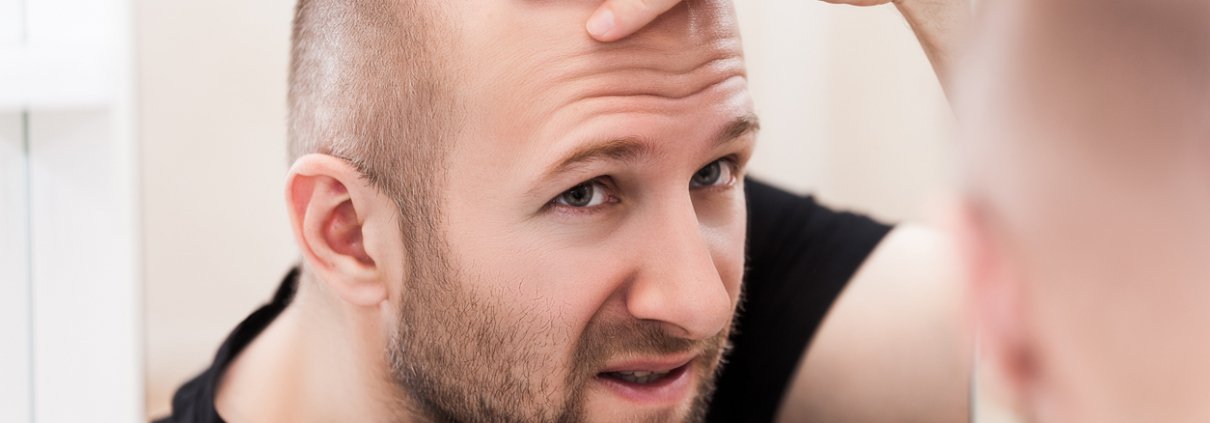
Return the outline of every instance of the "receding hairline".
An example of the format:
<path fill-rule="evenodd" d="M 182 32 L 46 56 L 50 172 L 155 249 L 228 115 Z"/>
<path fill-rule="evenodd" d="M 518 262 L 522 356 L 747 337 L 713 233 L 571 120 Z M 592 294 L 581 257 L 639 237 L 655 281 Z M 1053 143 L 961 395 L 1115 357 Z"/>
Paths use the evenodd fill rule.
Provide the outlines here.
<path fill-rule="evenodd" d="M 361 173 L 362 177 L 393 200 L 399 212 L 399 225 L 413 279 L 441 264 L 444 246 L 441 234 L 445 161 L 456 131 L 457 108 L 453 90 L 455 74 L 448 71 L 446 51 L 456 24 L 447 19 L 445 7 L 426 0 L 356 1 L 326 0 L 299 0 L 294 17 L 289 84 L 288 144 L 290 161 L 315 152 L 345 159 Z"/>

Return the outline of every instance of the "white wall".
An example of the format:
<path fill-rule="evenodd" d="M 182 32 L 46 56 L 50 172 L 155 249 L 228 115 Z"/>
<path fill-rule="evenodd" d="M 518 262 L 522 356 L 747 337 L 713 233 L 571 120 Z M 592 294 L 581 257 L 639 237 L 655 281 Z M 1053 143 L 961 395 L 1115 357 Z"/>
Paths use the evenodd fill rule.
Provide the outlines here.
<path fill-rule="evenodd" d="M 171 390 L 206 365 L 228 330 L 266 299 L 296 255 L 289 233 L 281 193 L 285 168 L 285 91 L 291 0 L 238 1 L 230 0 L 141 0 L 137 2 L 138 61 L 142 170 L 146 338 L 147 408 L 154 416 L 167 411 Z M 949 118 L 940 89 L 910 30 L 891 6 L 866 9 L 828 5 L 812 0 L 742 0 L 738 6 L 746 44 L 753 92 L 764 128 L 753 166 L 755 173 L 801 192 L 815 192 L 830 204 L 867 211 L 888 220 L 921 217 L 921 205 L 947 183 L 946 137 Z"/>
<path fill-rule="evenodd" d="M 167 411 L 171 392 L 210 361 L 225 335 L 258 305 L 268 300 L 277 282 L 296 258 L 282 197 L 285 169 L 286 74 L 292 0 L 198 0 L 178 1 L 136 0 L 143 208 L 147 407 L 154 417 Z"/>
<path fill-rule="evenodd" d="M 908 25 L 891 5 L 862 8 L 798 0 L 739 1 L 737 5 L 748 58 L 751 86 L 763 128 L 752 172 L 802 193 L 813 192 L 831 206 L 860 210 L 891 221 L 922 218 L 925 214 L 922 206 L 946 187 L 950 177 L 948 138 L 952 118 L 938 82 Z"/>

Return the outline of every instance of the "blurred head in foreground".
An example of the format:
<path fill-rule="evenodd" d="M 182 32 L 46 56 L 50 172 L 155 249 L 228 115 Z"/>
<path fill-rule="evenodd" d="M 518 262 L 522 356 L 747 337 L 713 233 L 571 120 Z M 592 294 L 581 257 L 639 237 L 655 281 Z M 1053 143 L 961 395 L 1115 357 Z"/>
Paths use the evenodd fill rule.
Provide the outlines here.
<path fill-rule="evenodd" d="M 967 129 L 963 140 L 966 192 L 960 236 L 972 282 L 973 309 L 979 324 L 981 344 L 1007 383 L 1013 402 L 1030 420 L 1052 422 L 1210 421 L 1210 2 L 1168 0 L 1023 0 L 990 3 L 983 30 L 961 84 L 958 106 Z"/>

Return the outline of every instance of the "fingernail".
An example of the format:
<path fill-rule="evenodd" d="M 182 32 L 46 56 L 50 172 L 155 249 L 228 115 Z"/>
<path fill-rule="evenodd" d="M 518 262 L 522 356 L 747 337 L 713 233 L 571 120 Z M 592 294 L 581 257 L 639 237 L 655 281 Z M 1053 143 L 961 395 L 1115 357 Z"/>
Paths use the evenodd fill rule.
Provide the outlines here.
<path fill-rule="evenodd" d="M 614 15 L 611 10 L 605 9 L 597 12 L 587 21 L 587 29 L 590 34 L 595 37 L 600 38 L 605 36 L 614 29 L 615 24 L 614 19 Z"/>

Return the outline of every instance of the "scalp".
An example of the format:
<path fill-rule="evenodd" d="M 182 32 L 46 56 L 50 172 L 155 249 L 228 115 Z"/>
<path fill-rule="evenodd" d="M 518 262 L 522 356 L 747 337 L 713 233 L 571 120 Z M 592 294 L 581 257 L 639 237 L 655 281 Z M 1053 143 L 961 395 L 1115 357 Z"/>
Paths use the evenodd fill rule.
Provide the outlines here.
<path fill-rule="evenodd" d="M 446 64 L 453 37 L 445 36 L 454 28 L 441 3 L 424 0 L 299 0 L 294 18 L 288 95 L 288 141 L 291 160 L 310 153 L 328 154 L 348 160 L 370 182 L 395 200 L 400 209 L 401 223 L 406 245 L 433 244 L 431 228 L 437 227 L 441 200 L 442 163 L 456 128 L 455 101 L 452 88 L 456 77 Z"/>

